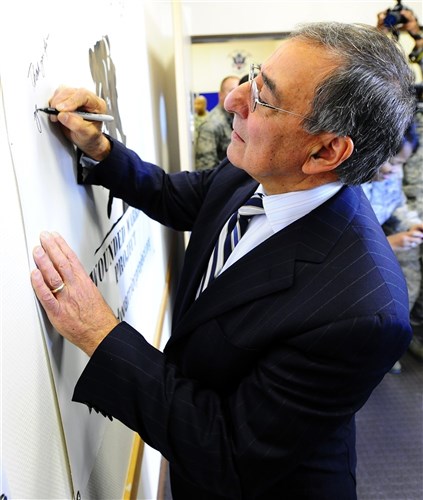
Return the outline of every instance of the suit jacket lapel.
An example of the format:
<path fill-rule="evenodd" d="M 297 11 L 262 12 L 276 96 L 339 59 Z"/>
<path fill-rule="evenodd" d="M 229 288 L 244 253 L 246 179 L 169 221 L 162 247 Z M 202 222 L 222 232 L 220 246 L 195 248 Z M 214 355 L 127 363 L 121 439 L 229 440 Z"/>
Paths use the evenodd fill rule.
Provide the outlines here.
<path fill-rule="evenodd" d="M 179 319 L 193 303 L 197 290 L 215 244 L 222 228 L 232 213 L 238 209 L 251 195 L 257 187 L 258 183 L 241 171 L 237 169 L 232 176 L 237 178 L 235 192 L 230 182 L 225 180 L 226 175 L 222 175 L 223 181 L 219 182 L 226 187 L 218 187 L 210 194 L 204 207 L 199 215 L 191 234 L 190 241 L 185 254 L 184 265 L 181 276 L 175 303 L 173 320 L 174 324 L 178 323 Z"/>
<path fill-rule="evenodd" d="M 350 222 L 357 208 L 358 200 L 356 188 L 343 188 L 339 193 L 312 212 L 271 237 L 234 264 L 212 282 L 196 301 L 191 301 L 189 305 L 175 321 L 171 342 L 191 331 L 204 322 L 246 302 L 255 300 L 264 295 L 289 288 L 294 281 L 295 261 L 319 262 L 323 261 Z M 204 251 L 205 256 L 198 256 L 197 263 L 199 268 L 191 281 L 191 286 L 197 286 L 209 256 L 209 251 Z M 185 298 L 196 294 L 196 290 L 185 290 Z M 244 196 L 241 202 L 248 198 L 251 189 Z"/>

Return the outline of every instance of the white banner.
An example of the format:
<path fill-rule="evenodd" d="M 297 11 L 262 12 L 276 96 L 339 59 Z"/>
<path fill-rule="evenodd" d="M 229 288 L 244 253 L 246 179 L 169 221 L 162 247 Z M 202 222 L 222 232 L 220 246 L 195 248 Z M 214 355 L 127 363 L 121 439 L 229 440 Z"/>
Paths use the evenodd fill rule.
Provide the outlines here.
<path fill-rule="evenodd" d="M 32 248 L 39 243 L 39 233 L 44 230 L 59 232 L 71 246 L 119 319 L 126 320 L 141 331 L 151 341 L 155 328 L 165 277 L 161 229 L 143 214 L 115 199 L 110 216 L 107 212 L 109 193 L 103 187 L 77 185 L 76 151 L 63 137 L 57 125 L 50 122 L 48 116 L 35 110 L 48 106 L 48 100 L 59 85 L 86 87 L 104 97 L 115 120 L 103 125 L 106 132 L 122 141 L 150 161 L 155 161 L 146 41 L 143 32 L 143 2 L 123 1 L 75 1 L 68 8 L 58 7 L 57 1 L 43 0 L 35 3 L 25 3 L 25 12 L 20 12 L 22 4 L 12 2 L 2 15 L 0 73 L 9 147 L 17 181 L 27 243 L 29 267 L 33 267 Z M 91 473 L 101 442 L 104 426 L 104 417 L 90 414 L 85 406 L 71 402 L 74 386 L 87 361 L 86 355 L 57 335 L 40 309 L 41 329 L 45 336 L 61 413 L 75 491 L 83 491 Z M 21 338 L 16 338 L 16 342 L 25 343 L 24 331 Z M 8 214 L 18 218 L 22 214 Z"/>

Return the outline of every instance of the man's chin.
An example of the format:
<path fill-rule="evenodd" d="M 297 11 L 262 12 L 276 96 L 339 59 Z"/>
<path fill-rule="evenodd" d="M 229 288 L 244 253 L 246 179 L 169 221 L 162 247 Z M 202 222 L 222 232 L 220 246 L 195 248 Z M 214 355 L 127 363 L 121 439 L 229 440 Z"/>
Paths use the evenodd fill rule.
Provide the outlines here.
<path fill-rule="evenodd" d="M 233 147 L 231 143 L 230 143 L 227 150 L 227 156 L 232 165 L 238 168 L 242 168 L 239 156 L 233 151 Z"/>

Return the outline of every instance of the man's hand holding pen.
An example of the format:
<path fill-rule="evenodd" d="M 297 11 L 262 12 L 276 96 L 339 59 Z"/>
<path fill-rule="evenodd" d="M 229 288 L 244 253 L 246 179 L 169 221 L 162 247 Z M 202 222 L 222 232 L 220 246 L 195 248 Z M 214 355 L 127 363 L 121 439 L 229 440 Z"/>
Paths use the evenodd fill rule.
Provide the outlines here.
<path fill-rule="evenodd" d="M 92 113 L 101 114 L 105 114 L 107 107 L 105 101 L 89 90 L 79 88 L 61 87 L 56 90 L 48 105 L 59 110 L 59 115 L 50 115 L 51 121 L 56 121 L 60 122 L 65 136 L 88 156 L 96 160 L 100 161 L 107 157 L 111 148 L 110 142 L 102 132 L 102 123 L 97 121 L 88 121 L 71 111 L 82 110 Z"/>

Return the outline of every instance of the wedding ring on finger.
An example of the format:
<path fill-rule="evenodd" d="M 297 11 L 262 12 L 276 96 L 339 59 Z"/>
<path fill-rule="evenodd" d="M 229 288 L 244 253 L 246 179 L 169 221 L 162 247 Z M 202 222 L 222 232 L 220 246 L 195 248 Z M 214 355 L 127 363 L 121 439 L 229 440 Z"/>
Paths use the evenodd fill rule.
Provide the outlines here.
<path fill-rule="evenodd" d="M 52 294 L 56 294 L 63 290 L 65 286 L 65 283 L 62 283 L 61 285 L 56 288 L 52 290 L 51 291 Z"/>

